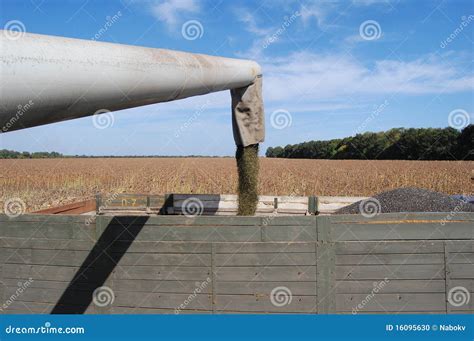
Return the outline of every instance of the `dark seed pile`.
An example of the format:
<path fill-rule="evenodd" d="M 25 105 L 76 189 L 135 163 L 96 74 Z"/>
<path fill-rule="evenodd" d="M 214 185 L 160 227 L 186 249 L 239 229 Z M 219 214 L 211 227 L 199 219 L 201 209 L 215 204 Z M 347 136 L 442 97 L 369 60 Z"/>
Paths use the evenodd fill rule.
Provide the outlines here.
<path fill-rule="evenodd" d="M 381 193 L 374 196 L 369 199 L 374 205 L 378 206 L 378 213 L 403 212 L 474 212 L 474 204 L 454 198 L 448 195 L 419 188 L 401 188 Z M 342 208 L 335 212 L 335 214 L 360 214 L 364 204 L 360 201 Z"/>

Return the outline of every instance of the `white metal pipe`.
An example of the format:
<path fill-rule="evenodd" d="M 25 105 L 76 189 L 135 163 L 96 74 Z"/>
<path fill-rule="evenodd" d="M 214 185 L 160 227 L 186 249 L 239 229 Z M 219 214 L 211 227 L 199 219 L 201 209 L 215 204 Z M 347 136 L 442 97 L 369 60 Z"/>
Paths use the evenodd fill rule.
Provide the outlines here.
<path fill-rule="evenodd" d="M 252 61 L 226 58 L 158 49 L 24 33 L 19 39 L 14 39 L 0 30 L 0 128 L 4 132 L 87 116 L 92 115 L 99 110 L 107 110 L 111 111 L 189 97 L 224 90 L 244 87 L 254 82 L 261 73 L 260 65 Z"/>

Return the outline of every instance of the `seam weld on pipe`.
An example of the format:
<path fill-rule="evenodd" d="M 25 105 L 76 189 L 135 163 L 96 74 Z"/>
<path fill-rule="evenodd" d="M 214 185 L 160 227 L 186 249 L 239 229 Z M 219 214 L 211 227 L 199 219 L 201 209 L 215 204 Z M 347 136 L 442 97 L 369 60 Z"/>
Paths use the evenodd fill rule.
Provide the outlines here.
<path fill-rule="evenodd" d="M 0 127 L 3 132 L 15 130 L 92 115 L 100 110 L 111 111 L 168 101 L 230 89 L 247 89 L 242 96 L 245 100 L 248 89 L 260 82 L 261 69 L 257 62 L 174 51 L 67 38 L 25 33 L 22 37 L 16 40 L 9 39 L 5 32 L 0 30 Z M 241 144 L 260 139 L 261 132 L 256 128 L 257 137 L 249 137 L 246 119 L 239 123 Z"/>

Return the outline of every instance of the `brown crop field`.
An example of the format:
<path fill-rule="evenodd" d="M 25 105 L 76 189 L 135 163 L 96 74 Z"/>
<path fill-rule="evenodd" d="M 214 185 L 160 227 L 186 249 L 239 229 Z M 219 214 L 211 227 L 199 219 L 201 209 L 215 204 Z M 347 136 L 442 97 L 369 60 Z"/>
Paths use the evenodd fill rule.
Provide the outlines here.
<path fill-rule="evenodd" d="M 12 198 L 19 198 L 25 202 L 28 211 L 55 206 L 93 197 L 95 193 L 148 193 L 153 194 L 176 193 L 236 193 L 237 179 L 235 160 L 230 158 L 116 158 L 66 159 L 38 159 L 0 160 L 0 199 L 2 207 L 5 201 Z M 387 161 L 270 159 L 261 158 L 260 194 L 275 195 L 291 195 L 368 196 L 387 190 L 401 187 L 414 186 L 451 194 L 473 194 L 473 181 L 474 161 Z"/>

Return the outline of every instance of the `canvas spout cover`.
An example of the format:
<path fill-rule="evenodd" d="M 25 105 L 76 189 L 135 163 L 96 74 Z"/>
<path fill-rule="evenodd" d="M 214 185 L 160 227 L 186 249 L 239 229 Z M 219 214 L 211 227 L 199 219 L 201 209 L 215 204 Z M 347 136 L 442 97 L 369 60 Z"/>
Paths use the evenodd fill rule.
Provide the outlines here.
<path fill-rule="evenodd" d="M 232 116 L 233 134 L 236 145 L 245 147 L 263 142 L 265 136 L 264 115 L 264 111 L 262 93 L 262 78 L 260 75 L 253 83 L 245 87 L 233 89 L 231 90 L 232 102 Z"/>

